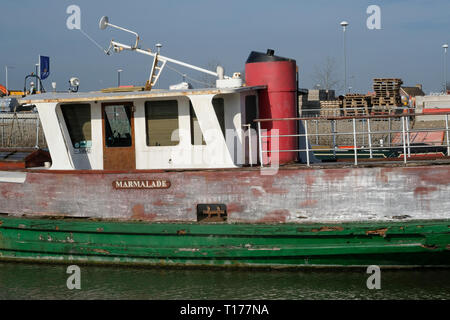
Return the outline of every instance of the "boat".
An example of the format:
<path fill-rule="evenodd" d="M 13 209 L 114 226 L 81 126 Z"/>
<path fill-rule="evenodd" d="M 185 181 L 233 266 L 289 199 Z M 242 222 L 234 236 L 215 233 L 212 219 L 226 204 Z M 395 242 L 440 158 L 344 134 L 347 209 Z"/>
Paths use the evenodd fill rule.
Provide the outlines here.
<path fill-rule="evenodd" d="M 297 111 L 298 81 L 296 60 L 275 55 L 273 49 L 266 52 L 251 52 L 246 62 L 245 83 L 238 73 L 226 77 L 222 68 L 210 72 L 138 47 L 138 35 L 135 44 L 131 46 L 112 41 L 110 47 L 116 52 L 127 50 L 152 56 L 154 60 L 148 82 L 138 90 L 126 89 L 89 92 L 46 93 L 24 96 L 18 103 L 37 107 L 49 150 L 0 150 L 0 261 L 6 261 L 187 267 L 297 268 L 308 267 L 365 267 L 372 265 L 387 267 L 449 267 L 450 263 L 450 160 L 446 155 L 431 159 L 418 159 L 408 156 L 391 161 L 380 158 L 359 159 L 355 140 L 352 161 L 321 162 L 316 158 L 308 140 L 308 129 Z M 199 89 L 152 90 L 166 63 L 175 63 L 217 76 L 216 87 Z M 404 134 L 402 150 L 404 155 L 411 151 Z M 99 27 L 113 26 L 105 16 Z M 403 120 L 414 115 L 392 115 Z"/>
<path fill-rule="evenodd" d="M 324 162 L 345 161 L 350 160 L 354 158 L 354 146 L 341 146 L 336 149 L 338 150 L 330 150 L 328 146 L 312 146 L 312 149 L 316 158 Z M 423 143 L 410 143 L 411 156 L 417 159 L 427 157 L 431 159 L 441 158 L 447 156 L 447 148 L 442 146 L 434 146 Z M 371 154 L 369 150 L 361 150 L 358 154 L 358 158 L 362 160 L 383 159 L 387 161 L 392 160 L 398 160 L 398 158 L 403 158 L 403 146 L 397 146 L 384 149 L 380 148 Z M 358 146 L 359 149 L 365 149 L 361 146 Z"/>

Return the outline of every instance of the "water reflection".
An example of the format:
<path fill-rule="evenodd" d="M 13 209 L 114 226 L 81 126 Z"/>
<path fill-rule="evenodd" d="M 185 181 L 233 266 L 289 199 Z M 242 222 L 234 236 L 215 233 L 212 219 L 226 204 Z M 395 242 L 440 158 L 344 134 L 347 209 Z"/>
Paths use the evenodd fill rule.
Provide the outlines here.
<path fill-rule="evenodd" d="M 81 266 L 81 290 L 67 290 L 66 283 L 68 276 L 65 265 L 40 265 L 9 263 L 0 263 L 0 299 L 150 299 L 154 300 L 163 299 L 284 299 L 292 300 L 303 299 L 450 299 L 450 269 L 382 270 L 381 279 L 381 290 L 369 290 L 366 286 L 366 281 L 369 275 L 362 270 L 257 271 L 241 270 L 188 270 L 85 266 Z"/>

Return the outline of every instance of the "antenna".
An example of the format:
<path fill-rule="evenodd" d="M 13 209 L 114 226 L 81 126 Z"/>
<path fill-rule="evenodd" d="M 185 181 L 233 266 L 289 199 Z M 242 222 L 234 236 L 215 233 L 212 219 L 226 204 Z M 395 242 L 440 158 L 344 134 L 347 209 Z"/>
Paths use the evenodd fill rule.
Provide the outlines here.
<path fill-rule="evenodd" d="M 106 16 L 104 16 L 100 19 L 99 24 L 99 28 L 102 30 L 106 29 L 107 25 L 108 26 L 124 31 L 135 35 L 136 37 L 136 41 L 134 46 L 130 48 L 134 49 L 138 48 L 139 36 L 136 32 L 120 27 L 113 24 L 109 23 L 109 18 Z"/>
<path fill-rule="evenodd" d="M 189 64 L 160 55 L 162 44 L 156 44 L 157 52 L 153 52 L 149 49 L 143 50 L 138 48 L 139 36 L 137 33 L 121 27 L 111 24 L 107 16 L 103 16 L 99 22 L 99 27 L 102 31 L 108 26 L 124 31 L 134 34 L 136 37 L 136 42 L 134 46 L 126 45 L 112 40 L 111 39 L 109 49 L 104 51 L 109 55 L 111 48 L 118 53 L 124 50 L 129 50 L 153 57 L 153 63 L 152 65 L 149 79 L 146 84 L 145 90 L 151 90 L 155 85 L 159 78 L 159 76 L 166 63 L 169 62 L 217 77 L 220 80 L 227 79 L 231 79 L 229 76 L 223 75 L 223 68 L 218 70 L 215 72 Z"/>
<path fill-rule="evenodd" d="M 156 46 L 158 54 L 160 54 L 160 51 L 162 47 L 162 44 L 158 43 L 154 46 Z"/>

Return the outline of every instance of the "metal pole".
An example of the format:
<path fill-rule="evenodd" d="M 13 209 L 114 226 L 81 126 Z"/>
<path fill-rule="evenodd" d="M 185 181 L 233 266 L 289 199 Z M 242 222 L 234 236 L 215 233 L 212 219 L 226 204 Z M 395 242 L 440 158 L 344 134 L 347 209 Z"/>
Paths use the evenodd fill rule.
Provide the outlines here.
<path fill-rule="evenodd" d="M 355 159 L 354 162 L 356 166 L 358 164 L 357 157 L 357 149 L 356 132 L 356 120 L 357 119 L 353 118 L 353 130 L 354 146 L 354 157 Z"/>
<path fill-rule="evenodd" d="M 258 132 L 259 148 L 260 165 L 262 167 L 264 166 L 263 161 L 262 143 L 261 130 L 261 123 L 259 122 L 257 122 L 258 126 Z"/>
<path fill-rule="evenodd" d="M 333 137 L 333 156 L 336 157 L 336 123 L 335 121 L 337 120 L 331 120 L 332 129 Z"/>
<path fill-rule="evenodd" d="M 368 134 L 369 150 L 370 154 L 370 158 L 373 158 L 372 145 L 371 136 L 370 119 L 367 119 Z"/>
<path fill-rule="evenodd" d="M 6 116 L 2 115 L 2 145 L 4 148 L 4 144 L 5 128 L 5 117 Z"/>
<path fill-rule="evenodd" d="M 123 70 L 121 69 L 119 69 L 117 70 L 118 74 L 118 87 L 120 87 L 120 75 Z"/>
<path fill-rule="evenodd" d="M 40 92 L 40 80 L 39 82 L 40 77 L 40 55 L 39 57 L 39 64 L 36 64 L 36 76 L 38 76 L 39 78 L 36 79 L 36 94 L 39 90 Z"/>
<path fill-rule="evenodd" d="M 8 66 L 5 66 L 5 76 L 6 80 L 5 78 L 6 82 L 5 80 L 6 84 L 6 90 L 8 90 Z"/>
<path fill-rule="evenodd" d="M 447 94 L 447 48 L 445 48 L 444 55 L 444 94 Z"/>
<path fill-rule="evenodd" d="M 343 41 L 344 59 L 344 93 L 348 92 L 347 91 L 347 67 L 346 50 L 346 28 L 344 25 L 343 30 Z"/>
<path fill-rule="evenodd" d="M 391 135 L 392 127 L 391 118 L 388 118 L 388 144 L 390 148 L 391 146 Z"/>
<path fill-rule="evenodd" d="M 448 118 L 448 114 L 446 114 L 446 134 L 447 150 L 447 156 L 450 156 L 450 150 L 449 133 L 449 129 Z"/>
<path fill-rule="evenodd" d="M 202 72 L 218 77 L 218 76 L 217 72 L 214 72 L 189 64 L 173 59 L 160 55 L 158 55 L 158 60 L 161 61 L 166 60 L 167 62 L 171 62 L 180 65 L 184 67 L 190 68 L 194 70 Z M 111 40 L 111 44 L 125 49 L 128 50 L 136 51 L 136 52 L 154 57 L 157 55 L 156 53 L 144 50 L 138 48 L 133 50 L 131 46 L 120 43 Z M 224 76 L 225 79 L 229 79 L 231 77 L 227 76 Z"/>
<path fill-rule="evenodd" d="M 362 134 L 362 146 L 365 146 L 365 136 L 366 135 Z M 362 119 L 361 122 L 361 126 L 363 132 L 364 130 L 364 125 L 365 119 Z"/>
<path fill-rule="evenodd" d="M 307 163 L 308 168 L 310 165 L 309 153 L 308 138 L 308 133 L 307 120 L 304 120 L 305 132 L 305 144 Z"/>
<path fill-rule="evenodd" d="M 447 92 L 447 73 L 446 58 L 448 45 L 446 44 L 443 45 L 444 51 L 444 94 L 448 93 Z"/>
<path fill-rule="evenodd" d="M 406 145 L 405 128 L 405 120 L 403 116 L 402 119 L 402 134 L 403 150 L 404 162 L 406 165 L 407 161 L 407 156 Z"/>
<path fill-rule="evenodd" d="M 405 117 L 406 128 L 407 140 L 408 154 L 409 158 L 411 156 L 410 147 L 410 141 L 409 124 L 409 117 Z"/>
<path fill-rule="evenodd" d="M 38 150 L 39 146 L 39 123 L 40 125 L 39 121 L 39 117 L 37 115 L 36 120 L 36 143 L 35 148 L 37 148 Z"/>
<path fill-rule="evenodd" d="M 249 158 L 251 168 L 253 166 L 252 151 L 252 130 L 250 124 L 249 125 L 248 130 L 249 134 L 248 139 L 249 137 Z"/>
<path fill-rule="evenodd" d="M 316 143 L 318 146 L 319 142 L 318 129 L 318 120 L 315 120 L 316 128 Z"/>

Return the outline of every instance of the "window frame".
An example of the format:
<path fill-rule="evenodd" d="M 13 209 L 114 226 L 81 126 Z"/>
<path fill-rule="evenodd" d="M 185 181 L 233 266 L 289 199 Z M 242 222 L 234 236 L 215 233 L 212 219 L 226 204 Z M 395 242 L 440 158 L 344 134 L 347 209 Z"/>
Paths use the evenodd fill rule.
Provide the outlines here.
<path fill-rule="evenodd" d="M 59 109 L 61 117 L 64 123 L 65 128 L 63 136 L 68 143 L 75 152 L 86 150 L 92 148 L 93 144 L 93 138 L 92 107 L 90 103 L 63 103 L 59 105 Z M 64 111 L 65 107 L 70 107 L 75 108 L 81 106 L 87 106 L 89 111 L 89 118 L 90 136 L 90 140 L 82 140 L 90 143 L 85 146 L 80 146 L 76 147 L 75 142 L 71 133 L 72 132 L 71 127 L 72 127 L 67 120 L 66 116 Z M 82 135 L 84 130 L 81 130 Z"/>
<path fill-rule="evenodd" d="M 177 99 L 157 99 L 153 100 L 144 100 L 143 108 L 144 108 L 145 135 L 145 141 L 146 147 L 151 148 L 168 148 L 180 146 L 181 142 L 180 127 L 181 127 L 180 118 L 180 101 Z M 149 118 L 148 111 L 151 107 L 151 103 L 171 102 L 169 101 L 175 102 L 177 111 L 177 124 L 178 136 L 178 140 L 169 140 L 177 144 L 163 145 L 150 145 Z"/>
<path fill-rule="evenodd" d="M 133 112 L 133 104 L 126 102 L 127 103 L 120 102 L 115 103 L 109 103 L 102 105 L 102 118 L 104 123 L 103 134 L 103 143 L 105 148 L 129 148 L 134 146 L 134 140 L 133 123 L 134 119 Z M 113 133 L 110 131 L 114 128 L 111 128 L 110 120 L 107 116 L 107 107 L 123 107 L 129 123 L 129 144 L 125 145 L 108 145 L 107 127 L 109 129 L 109 133 Z"/>

